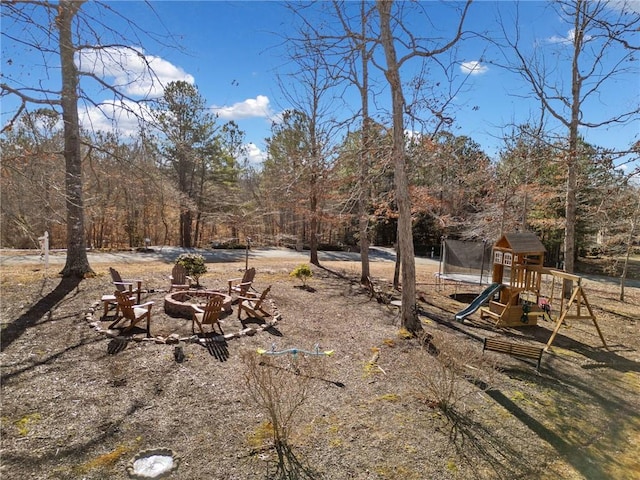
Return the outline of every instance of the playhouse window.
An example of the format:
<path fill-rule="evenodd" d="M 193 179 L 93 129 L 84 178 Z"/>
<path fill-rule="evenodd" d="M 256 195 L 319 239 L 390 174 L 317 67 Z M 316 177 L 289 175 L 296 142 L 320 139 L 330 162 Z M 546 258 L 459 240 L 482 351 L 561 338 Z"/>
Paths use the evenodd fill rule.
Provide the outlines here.
<path fill-rule="evenodd" d="M 503 262 L 503 252 L 497 251 L 495 252 L 494 253 L 494 263 L 497 264 L 502 264 Z"/>
<path fill-rule="evenodd" d="M 512 254 L 510 253 L 504 253 L 504 259 L 503 264 L 506 266 L 511 266 L 512 264 Z"/>

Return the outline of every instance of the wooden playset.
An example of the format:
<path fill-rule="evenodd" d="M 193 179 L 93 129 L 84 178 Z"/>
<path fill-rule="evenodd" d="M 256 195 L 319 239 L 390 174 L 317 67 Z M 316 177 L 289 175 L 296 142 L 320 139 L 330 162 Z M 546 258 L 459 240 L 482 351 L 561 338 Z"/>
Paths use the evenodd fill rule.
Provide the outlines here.
<path fill-rule="evenodd" d="M 480 308 L 480 317 L 494 319 L 496 327 L 513 327 L 536 326 L 540 317 L 555 322 L 555 327 L 545 349 L 550 347 L 561 326 L 569 320 L 592 320 L 606 349 L 607 345 L 583 289 L 581 277 L 558 270 L 544 267 L 544 255 L 546 250 L 534 233 L 512 233 L 503 235 L 495 244 L 493 250 L 493 283 L 498 286 L 496 295 L 490 299 L 488 306 Z M 542 295 L 541 288 L 543 275 L 551 275 L 551 292 L 547 295 Z M 565 304 L 567 285 L 573 285 L 572 295 Z M 560 296 L 555 298 L 556 284 L 560 285 Z M 557 312 L 552 312 L 552 308 L 557 308 Z"/>
<path fill-rule="evenodd" d="M 542 274 L 546 271 L 543 267 L 545 248 L 536 236 L 531 233 L 513 233 L 503 235 L 495 244 L 493 250 L 493 265 L 492 282 L 501 285 L 498 294 L 500 298 L 489 300 L 489 306 L 480 309 L 481 318 L 493 318 L 496 322 L 496 326 L 503 327 L 535 326 L 538 318 L 546 313 L 539 303 Z"/>

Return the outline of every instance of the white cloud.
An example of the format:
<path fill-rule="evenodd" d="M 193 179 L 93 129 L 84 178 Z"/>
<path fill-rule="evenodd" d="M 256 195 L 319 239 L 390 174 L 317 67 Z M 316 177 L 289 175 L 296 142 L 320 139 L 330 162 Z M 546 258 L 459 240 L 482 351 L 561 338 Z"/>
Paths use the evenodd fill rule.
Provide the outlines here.
<path fill-rule="evenodd" d="M 572 43 L 574 38 L 575 38 L 575 31 L 576 30 L 572 29 L 568 31 L 567 36 L 563 37 L 555 35 L 552 36 L 548 38 L 548 42 L 553 43 L 559 43 L 570 44 Z"/>
<path fill-rule="evenodd" d="M 76 63 L 80 71 L 93 74 L 103 80 L 114 79 L 110 84 L 127 95 L 148 98 L 154 98 L 162 95 L 165 87 L 169 82 L 183 80 L 193 85 L 194 77 L 186 73 L 182 69 L 159 57 L 151 55 L 146 55 L 142 49 L 137 47 L 106 47 L 104 48 L 84 49 L 76 54 Z"/>
<path fill-rule="evenodd" d="M 218 115 L 221 119 L 230 120 L 259 117 L 270 118 L 275 115 L 270 106 L 270 101 L 268 97 L 263 95 L 259 95 L 254 99 L 247 99 L 241 102 L 238 102 L 230 106 L 223 107 L 215 105 L 211 107 L 212 111 Z"/>
<path fill-rule="evenodd" d="M 460 67 L 461 71 L 465 74 L 472 75 L 478 75 L 483 74 L 487 72 L 489 68 L 481 63 L 480 61 L 469 61 L 461 63 Z"/>
<path fill-rule="evenodd" d="M 575 29 L 570 29 L 565 37 L 554 35 L 548 38 L 547 41 L 551 43 L 562 44 L 570 45 L 574 43 L 575 37 Z M 588 41 L 593 37 L 586 35 L 585 34 L 584 41 Z"/>
<path fill-rule="evenodd" d="M 144 121 L 148 121 L 152 119 L 152 114 L 146 105 L 128 101 L 110 100 L 102 102 L 98 105 L 89 107 L 83 110 L 79 110 L 80 122 L 83 128 L 98 131 L 116 131 L 123 135 L 134 136 L 138 134 L 140 124 Z"/>
<path fill-rule="evenodd" d="M 611 8 L 615 10 L 623 12 L 640 13 L 640 0 L 605 0 L 605 3 Z"/>
<path fill-rule="evenodd" d="M 246 150 L 247 154 L 246 153 L 246 158 L 251 165 L 255 165 L 260 164 L 266 159 L 267 154 L 254 144 L 254 143 L 250 143 L 245 146 Z"/>

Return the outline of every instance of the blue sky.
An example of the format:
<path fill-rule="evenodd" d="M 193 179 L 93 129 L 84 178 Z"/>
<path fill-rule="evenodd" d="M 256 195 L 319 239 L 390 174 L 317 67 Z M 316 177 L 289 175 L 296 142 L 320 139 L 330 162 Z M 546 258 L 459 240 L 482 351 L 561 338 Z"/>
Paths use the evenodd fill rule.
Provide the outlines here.
<path fill-rule="evenodd" d="M 158 36 L 170 31 L 173 38 L 158 42 L 134 30 L 129 24 L 113 15 L 103 17 L 148 58 L 161 81 L 184 80 L 194 83 L 212 110 L 219 115 L 220 121 L 235 120 L 245 132 L 251 158 L 255 162 L 264 156 L 264 139 L 270 135 L 271 124 L 282 110 L 290 107 L 277 81 L 277 73 L 288 72 L 287 47 L 283 43 L 283 37 L 294 33 L 294 19 L 282 2 L 240 1 L 152 1 L 153 11 L 142 1 L 117 1 L 109 4 L 113 10 L 139 27 Z M 493 157 L 502 145 L 500 137 L 510 131 L 509 124 L 535 121 L 540 105 L 530 94 L 530 89 L 521 79 L 497 66 L 505 59 L 488 43 L 476 38 L 460 44 L 453 59 L 455 66 L 451 71 L 456 83 L 464 81 L 462 89 L 456 94 L 451 112 L 456 121 L 452 132 L 469 136 Z M 570 27 L 546 2 L 522 2 L 519 7 L 524 26 L 521 30 L 521 43 L 528 52 L 535 51 L 545 55 L 549 70 L 566 75 L 561 59 L 564 42 L 571 36 Z M 597 100 L 584 112 L 598 121 L 624 106 L 637 105 L 640 94 L 637 59 L 634 75 L 622 76 L 608 87 L 598 92 Z M 20 49 L 2 38 L 3 77 L 26 82 L 47 79 L 47 75 L 36 66 L 43 62 L 40 56 Z M 496 14 L 498 7 L 508 24 L 514 11 L 514 2 L 478 1 L 471 6 L 466 29 L 497 36 Z M 587 141 L 600 146 L 621 149 L 640 139 L 639 121 L 636 116 L 636 122 L 622 127 L 582 130 Z M 444 31 L 455 23 L 450 9 L 437 2 L 423 2 L 433 19 L 430 25 L 417 16 L 412 28 L 423 36 L 448 34 Z M 161 94 L 161 89 L 150 86 L 148 76 L 142 75 L 139 59 L 127 58 L 128 69 L 140 75 L 128 91 L 133 98 Z M 383 122 L 388 114 L 389 99 L 382 80 L 378 77 L 375 115 Z M 103 129 L 112 128 L 113 123 L 104 119 L 95 108 L 82 114 L 83 122 Z M 125 84 L 132 78 L 110 67 L 98 72 L 107 82 Z M 5 96 L 2 100 L 2 124 L 16 108 L 15 100 Z M 105 90 L 96 89 L 92 94 L 95 100 L 114 103 Z M 342 100 L 358 109 L 357 93 L 346 91 Z M 124 131 L 135 126 L 125 116 L 120 116 L 119 128 Z M 417 66 L 408 64 L 402 72 L 407 80 Z M 82 68 L 96 65 L 95 59 L 85 55 Z M 446 83 L 436 71 L 432 69 L 430 80 Z M 11 33 L 15 26 L 3 19 L 3 31 Z M 552 122 L 548 127 L 560 134 L 565 131 Z M 640 1 L 634 0 L 631 5 L 640 12 Z M 93 9 L 96 5 L 86 4 L 85 9 Z M 5 61 L 12 57 L 11 66 Z"/>

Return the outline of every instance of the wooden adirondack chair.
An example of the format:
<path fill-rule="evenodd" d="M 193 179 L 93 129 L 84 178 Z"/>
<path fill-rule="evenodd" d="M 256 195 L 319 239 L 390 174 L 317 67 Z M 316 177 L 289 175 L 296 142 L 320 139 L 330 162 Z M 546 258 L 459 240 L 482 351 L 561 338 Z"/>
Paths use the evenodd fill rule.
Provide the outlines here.
<path fill-rule="evenodd" d="M 142 280 L 123 280 L 117 270 L 110 268 L 110 273 L 112 280 L 112 282 L 118 291 L 125 293 L 139 304 L 140 300 L 141 288 Z M 101 301 L 103 304 L 104 309 L 102 318 L 106 317 L 110 308 L 115 307 L 115 316 L 119 317 L 120 309 L 115 295 L 111 294 L 106 294 L 101 297 Z M 136 288 L 134 291 L 133 286 L 135 282 Z"/>
<path fill-rule="evenodd" d="M 142 290 L 142 279 L 124 279 L 124 281 L 118 271 L 111 267 L 109 269 L 112 279 L 113 283 L 118 291 L 123 292 L 127 290 L 129 294 L 136 294 L 136 303 L 140 304 L 140 297 Z M 134 289 L 134 284 L 136 285 Z"/>
<path fill-rule="evenodd" d="M 183 265 L 175 264 L 169 277 L 171 282 L 169 292 L 176 290 L 189 290 L 192 277 L 188 276 L 186 269 Z"/>
<path fill-rule="evenodd" d="M 239 301 L 238 308 L 238 319 L 241 319 L 241 315 L 242 311 L 245 311 L 249 317 L 261 319 L 271 315 L 263 308 L 263 304 L 272 287 L 268 286 L 259 297 L 253 296 L 238 297 Z"/>
<path fill-rule="evenodd" d="M 220 325 L 219 320 L 220 315 L 223 310 L 224 297 L 221 295 L 213 295 L 203 309 L 195 305 L 192 307 L 194 311 L 192 319 L 192 332 L 195 333 L 195 324 L 197 324 L 202 334 L 204 334 L 203 324 L 210 324 L 211 326 L 212 332 L 214 332 L 214 325 L 217 324 L 222 334 L 224 334 Z"/>
<path fill-rule="evenodd" d="M 109 329 L 113 328 L 122 320 L 129 320 L 130 324 L 123 330 L 123 333 L 129 331 L 137 324 L 146 319 L 146 327 L 147 337 L 151 336 L 150 328 L 151 316 L 151 309 L 154 302 L 147 302 L 141 305 L 135 304 L 131 298 L 125 293 L 116 290 L 114 293 L 118 303 L 118 307 L 122 315 L 117 318 L 109 327 Z"/>
<path fill-rule="evenodd" d="M 120 312 L 120 308 L 115 295 L 113 294 L 106 294 L 101 296 L 101 301 L 103 304 L 103 314 L 102 319 L 106 318 L 110 309 L 115 307 L 115 317 L 117 318 L 121 317 Z M 129 297 L 133 303 L 137 297 L 135 295 L 130 295 Z M 128 294 L 130 292 L 124 292 Z"/>
<path fill-rule="evenodd" d="M 246 270 L 242 278 L 236 278 L 228 280 L 228 294 L 230 297 L 233 293 L 239 296 L 245 296 L 251 287 L 253 281 L 255 277 L 255 268 L 253 267 Z"/>

